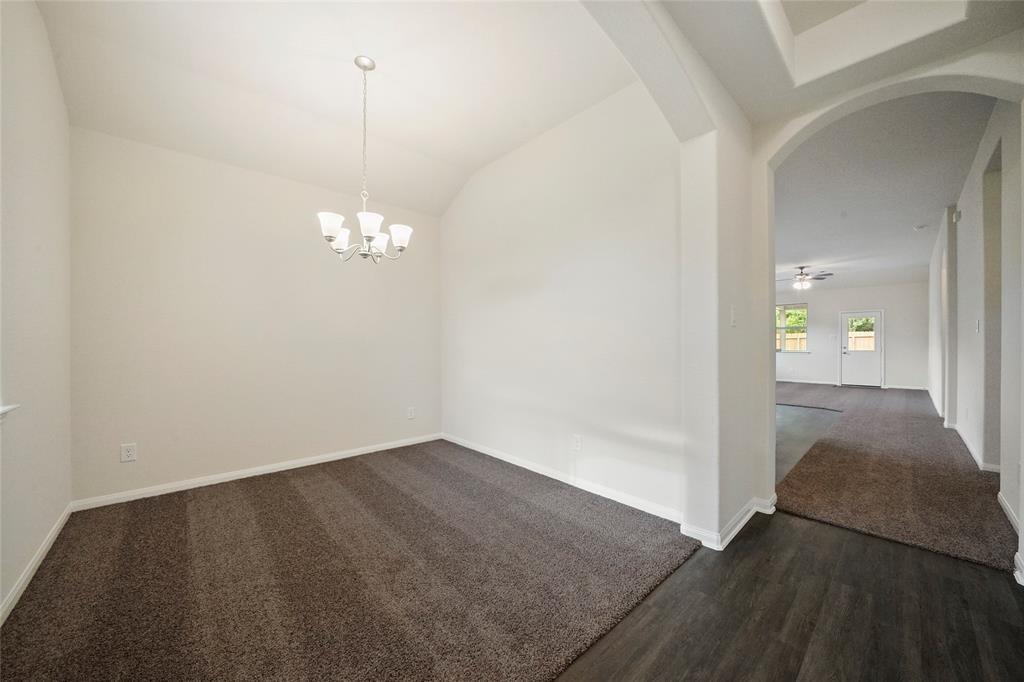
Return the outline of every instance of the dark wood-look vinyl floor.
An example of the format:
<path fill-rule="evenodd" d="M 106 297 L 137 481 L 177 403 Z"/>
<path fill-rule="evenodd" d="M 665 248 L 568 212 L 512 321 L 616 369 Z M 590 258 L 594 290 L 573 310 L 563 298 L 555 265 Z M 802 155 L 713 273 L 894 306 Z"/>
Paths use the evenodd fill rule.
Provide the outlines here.
<path fill-rule="evenodd" d="M 703 549 L 669 577 L 630 614 L 570 666 L 560 680 L 1024 680 L 1024 589 L 1006 572 L 777 511 L 773 516 L 757 514 L 722 553 Z"/>

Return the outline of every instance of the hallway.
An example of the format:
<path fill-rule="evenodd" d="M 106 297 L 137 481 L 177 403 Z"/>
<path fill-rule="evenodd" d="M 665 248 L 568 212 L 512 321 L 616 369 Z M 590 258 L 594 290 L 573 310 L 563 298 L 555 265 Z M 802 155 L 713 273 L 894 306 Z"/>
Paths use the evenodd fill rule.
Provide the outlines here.
<path fill-rule="evenodd" d="M 844 387 L 778 382 L 777 391 L 778 404 L 838 410 L 838 418 L 777 486 L 778 508 L 794 514 L 965 559 L 1011 572 L 1018 538 L 997 499 L 999 474 L 981 471 L 956 432 L 943 427 L 925 391 Z"/>

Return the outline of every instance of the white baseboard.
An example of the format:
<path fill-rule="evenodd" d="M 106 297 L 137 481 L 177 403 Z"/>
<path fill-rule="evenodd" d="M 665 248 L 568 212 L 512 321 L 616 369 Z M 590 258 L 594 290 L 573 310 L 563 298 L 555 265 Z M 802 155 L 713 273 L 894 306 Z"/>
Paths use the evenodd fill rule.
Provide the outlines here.
<path fill-rule="evenodd" d="M 1014 530 L 1020 535 L 1020 527 L 1019 520 L 1003 495 L 1001 490 L 997 495 L 997 499 L 1004 512 L 1007 516 Z"/>
<path fill-rule="evenodd" d="M 921 386 L 902 385 L 886 384 L 883 388 L 890 389 L 915 390 L 928 391 L 927 387 Z"/>
<path fill-rule="evenodd" d="M 18 601 L 65 524 L 72 510 L 70 502 L 65 508 L 49 531 L 25 568 L 12 587 L 10 591 L 4 598 L 0 607 L 0 625 L 4 622 Z"/>
<path fill-rule="evenodd" d="M 969 441 L 958 427 L 953 427 L 957 432 L 975 461 L 979 469 L 983 471 L 998 473 L 1000 472 L 1000 464 L 988 464 L 983 461 L 983 456 L 980 449 L 975 446 Z"/>
<path fill-rule="evenodd" d="M 523 458 L 446 433 L 443 433 L 442 438 L 456 444 L 573 486 L 665 519 L 680 523 L 680 515 L 678 511 L 669 507 L 655 503 L 592 481 L 586 480 Z"/>
<path fill-rule="evenodd" d="M 776 377 L 776 382 L 789 383 L 808 384 L 821 385 L 840 386 L 834 381 L 799 380 L 795 379 L 783 379 Z"/>
<path fill-rule="evenodd" d="M 1020 585 L 1024 586 L 1024 557 L 1021 552 L 1017 552 L 1014 559 L 1015 567 L 1014 576 L 1016 580 Z"/>
<path fill-rule="evenodd" d="M 700 540 L 705 547 L 717 551 L 723 551 L 756 512 L 774 514 L 777 496 L 773 494 L 771 498 L 767 500 L 760 498 L 753 498 L 745 504 L 723 528 L 720 533 L 713 533 L 682 523 L 681 530 L 684 534 Z"/>
<path fill-rule="evenodd" d="M 959 428 L 955 424 L 952 428 L 955 430 L 966 447 L 980 470 L 985 470 L 983 461 L 979 451 L 973 445 Z"/>
<path fill-rule="evenodd" d="M 932 393 L 931 387 L 925 390 L 927 390 L 932 403 L 935 409 L 937 414 L 940 418 L 944 418 L 943 407 L 940 400 L 936 400 L 936 395 Z"/>
<path fill-rule="evenodd" d="M 769 500 L 753 497 L 719 533 L 685 523 L 678 511 L 667 506 L 661 505 L 589 480 L 580 478 L 555 469 L 445 432 L 441 437 L 451 442 L 592 493 L 679 524 L 682 533 L 699 541 L 707 548 L 718 551 L 722 551 L 756 512 L 771 514 L 775 511 L 775 495 Z"/>
<path fill-rule="evenodd" d="M 71 502 L 71 511 L 78 511 L 215 484 L 260 475 L 318 464 L 351 457 L 440 439 L 443 435 L 437 433 L 303 458 L 284 461 L 245 469 L 226 472 L 195 478 L 77 500 Z"/>

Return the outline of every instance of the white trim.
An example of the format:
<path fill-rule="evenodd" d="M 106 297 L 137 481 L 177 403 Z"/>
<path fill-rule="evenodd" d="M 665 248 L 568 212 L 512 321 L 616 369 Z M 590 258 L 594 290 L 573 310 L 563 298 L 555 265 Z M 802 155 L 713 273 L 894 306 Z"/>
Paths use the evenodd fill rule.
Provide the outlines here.
<path fill-rule="evenodd" d="M 1007 501 L 1003 495 L 1001 490 L 997 495 L 997 499 L 1000 505 L 1007 516 L 1014 530 L 1020 535 L 1020 526 L 1019 521 Z"/>
<path fill-rule="evenodd" d="M 842 362 L 844 343 L 843 339 L 847 331 L 843 323 L 843 316 L 846 315 L 878 313 L 879 329 L 876 329 L 876 340 L 880 357 L 880 381 L 879 388 L 885 389 L 889 387 L 886 382 L 886 370 L 885 349 L 886 345 L 885 316 L 885 308 L 867 309 L 839 310 L 838 348 L 838 386 L 848 385 L 843 383 L 842 368 Z M 859 386 L 859 384 L 848 384 L 852 386 Z"/>
<path fill-rule="evenodd" d="M 916 386 L 896 385 L 888 384 L 884 387 L 887 389 L 917 390 L 924 391 L 930 391 L 927 387 L 920 386 Z"/>
<path fill-rule="evenodd" d="M 976 448 L 972 445 L 958 426 L 954 425 L 952 428 L 955 430 L 966 447 L 980 470 L 984 470 L 984 464 L 982 459 Z"/>
<path fill-rule="evenodd" d="M 721 532 L 715 532 L 682 522 L 678 511 L 667 506 L 661 505 L 589 480 L 580 478 L 541 464 L 444 432 L 441 437 L 448 441 L 570 485 L 656 516 L 679 523 L 682 533 L 701 542 L 703 546 L 716 551 L 722 551 L 756 512 L 771 514 L 775 511 L 776 495 L 769 500 L 754 497 L 734 516 Z"/>
<path fill-rule="evenodd" d="M 935 396 L 930 387 L 924 390 L 927 390 L 930 398 L 938 416 L 943 419 L 945 416 L 943 413 L 943 405 L 941 405 L 939 401 L 937 401 Z"/>
<path fill-rule="evenodd" d="M 303 458 L 284 461 L 245 469 L 226 472 L 190 479 L 72 501 L 70 510 L 77 511 L 185 490 L 270 473 L 303 467 L 351 457 L 440 439 L 443 434 L 436 433 L 426 435 Z"/>
<path fill-rule="evenodd" d="M 808 384 L 823 385 L 840 386 L 837 384 L 833 381 L 800 380 L 792 379 L 782 379 L 776 378 L 776 383 L 780 382 L 787 383 L 795 383 Z"/>
<path fill-rule="evenodd" d="M 1024 557 L 1021 552 L 1016 552 L 1014 560 L 1015 566 L 1014 577 L 1020 585 L 1024 586 Z"/>
<path fill-rule="evenodd" d="M 682 533 L 700 540 L 703 546 L 716 551 L 723 551 L 739 532 L 753 516 L 757 512 L 768 514 L 774 514 L 777 497 L 774 493 L 771 499 L 753 498 L 744 505 L 725 526 L 720 533 L 710 533 L 701 529 L 682 523 L 681 528 Z"/>
<path fill-rule="evenodd" d="M 680 523 L 680 515 L 678 511 L 669 507 L 655 503 L 592 481 L 586 480 L 505 452 L 464 439 L 444 432 L 440 438 L 456 444 L 559 481 L 665 519 Z"/>
<path fill-rule="evenodd" d="M 12 404 L 0 406 L 0 418 L 1 418 L 8 413 L 20 407 L 20 404 Z"/>
<path fill-rule="evenodd" d="M 951 427 L 956 431 L 967 448 L 978 467 L 982 471 L 1000 473 L 1000 464 L 990 464 L 983 461 L 982 456 L 977 448 L 970 442 L 962 431 L 955 425 Z"/>
<path fill-rule="evenodd" d="M 4 622 L 17 603 L 62 529 L 72 510 L 70 502 L 65 508 L 47 534 L 31 559 L 0 605 L 0 625 Z"/>

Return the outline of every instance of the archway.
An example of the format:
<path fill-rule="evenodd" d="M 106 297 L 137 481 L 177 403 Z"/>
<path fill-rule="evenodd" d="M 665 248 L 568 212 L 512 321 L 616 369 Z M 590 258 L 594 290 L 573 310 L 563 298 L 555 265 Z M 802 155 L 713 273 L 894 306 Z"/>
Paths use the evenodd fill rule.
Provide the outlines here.
<path fill-rule="evenodd" d="M 958 92 L 983 95 L 1019 104 L 1024 97 L 1024 79 L 1012 66 L 991 52 L 989 61 L 996 67 L 983 74 L 977 63 L 986 61 L 976 54 L 936 69 L 862 90 L 820 109 L 795 117 L 780 124 L 762 127 L 758 132 L 752 171 L 753 229 L 757 248 L 761 249 L 763 286 L 759 300 L 763 305 L 764 322 L 762 342 L 764 375 L 767 379 L 764 393 L 766 426 L 768 446 L 764 452 L 764 496 L 775 496 L 775 357 L 773 341 L 775 330 L 770 312 L 775 290 L 775 231 L 774 216 L 775 170 L 800 146 L 818 132 L 849 115 L 877 104 L 917 94 L 940 92 Z M 1024 510 L 1024 466 L 1019 473 L 1021 494 L 1020 508 Z M 1023 580 L 1021 561 L 1022 551 L 1018 555 L 1018 580 Z M 1024 551 L 1024 534 L 1020 541 Z M 973 68 L 963 68 L 969 62 Z"/>

